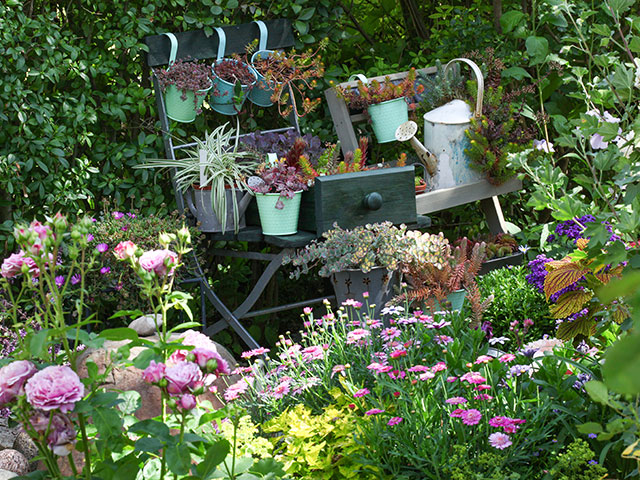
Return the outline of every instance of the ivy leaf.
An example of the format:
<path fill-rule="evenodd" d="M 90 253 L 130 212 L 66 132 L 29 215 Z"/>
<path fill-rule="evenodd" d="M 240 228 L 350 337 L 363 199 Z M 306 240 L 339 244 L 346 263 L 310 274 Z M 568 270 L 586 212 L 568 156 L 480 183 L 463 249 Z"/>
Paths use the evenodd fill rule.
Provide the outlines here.
<path fill-rule="evenodd" d="M 552 317 L 558 319 L 567 317 L 582 310 L 585 303 L 589 301 L 593 296 L 593 292 L 583 291 L 572 291 L 561 295 L 555 304 L 550 305 L 549 309 Z"/>

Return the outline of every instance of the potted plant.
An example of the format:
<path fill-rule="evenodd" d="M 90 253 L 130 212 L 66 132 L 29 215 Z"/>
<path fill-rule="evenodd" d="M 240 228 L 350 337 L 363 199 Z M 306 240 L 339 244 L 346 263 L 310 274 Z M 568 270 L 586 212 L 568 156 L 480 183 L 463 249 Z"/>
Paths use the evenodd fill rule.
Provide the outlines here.
<path fill-rule="evenodd" d="M 441 234 L 437 236 L 426 233 L 416 239 L 417 244 L 424 246 L 416 248 L 416 254 L 411 255 L 410 260 L 403 265 L 403 272 L 411 288 L 408 292 L 399 297 L 399 300 L 408 300 L 415 305 L 433 310 L 440 310 L 449 304 L 453 310 L 461 310 L 465 297 L 469 300 L 473 313 L 473 319 L 472 326 L 479 326 L 482 312 L 486 308 L 487 304 L 481 300 L 479 291 L 475 278 L 481 268 L 485 255 L 486 246 L 483 242 L 474 244 L 470 253 L 467 249 L 468 242 L 464 241 L 452 250 L 446 239 Z"/>
<path fill-rule="evenodd" d="M 202 104 L 206 95 L 213 86 L 210 67 L 205 64 L 186 59 L 173 62 L 165 69 L 158 69 L 154 71 L 164 95 L 165 106 L 168 118 L 185 123 L 192 122 L 200 111 Z"/>
<path fill-rule="evenodd" d="M 257 81 L 257 73 L 246 63 L 237 58 L 224 59 L 224 58 L 215 62 L 212 68 L 213 78 L 217 91 L 212 100 L 212 108 L 219 113 L 226 115 L 234 115 L 238 113 L 242 107 L 249 91 Z"/>
<path fill-rule="evenodd" d="M 424 193 L 426 191 L 427 185 L 426 181 L 420 176 L 416 176 L 415 179 L 415 193 L 418 194 Z"/>
<path fill-rule="evenodd" d="M 486 258 L 478 274 L 483 275 L 492 270 L 510 265 L 520 265 L 523 258 L 523 254 L 518 245 L 517 241 L 512 235 L 505 233 L 500 233 L 496 235 L 489 235 L 476 237 L 472 240 L 465 239 L 459 239 L 455 244 L 459 244 L 463 241 L 467 242 L 467 250 L 470 251 L 475 243 L 485 242 L 486 246 Z"/>
<path fill-rule="evenodd" d="M 391 222 L 383 222 L 356 227 L 350 230 L 341 228 L 335 223 L 334 228 L 322 234 L 323 240 L 314 240 L 305 248 L 283 259 L 283 263 L 291 263 L 295 268 L 291 275 L 297 279 L 302 273 L 306 273 L 315 266 L 319 266 L 319 275 L 330 278 L 339 304 L 350 298 L 365 303 L 364 293 L 368 292 L 369 304 L 376 304 L 376 313 L 393 295 L 392 285 L 400 283 L 399 268 L 407 261 L 410 250 L 415 244 L 406 234 L 406 226 L 395 227 Z"/>
<path fill-rule="evenodd" d="M 232 129 L 227 130 L 228 122 L 206 135 L 204 141 L 194 137 L 195 147 L 185 151 L 187 157 L 179 159 L 165 159 L 151 160 L 134 168 L 149 168 L 174 169 L 175 186 L 184 193 L 192 189 L 195 202 L 189 193 L 186 198 L 189 209 L 197 219 L 203 232 L 225 232 L 228 223 L 233 222 L 235 233 L 245 225 L 243 214 L 252 198 L 245 179 L 254 172 L 257 166 L 253 152 L 238 150 L 238 133 Z M 231 138 L 235 135 L 235 142 L 231 144 Z"/>
<path fill-rule="evenodd" d="M 251 65 L 257 74 L 258 81 L 249 94 L 250 100 L 257 105 L 267 107 L 277 103 L 279 112 L 283 116 L 287 116 L 293 111 L 297 116 L 302 117 L 318 106 L 322 102 L 320 98 L 312 100 L 306 98 L 304 92 L 316 86 L 316 79 L 324 76 L 324 66 L 317 52 L 325 48 L 327 42 L 322 42 L 316 52 L 306 51 L 298 55 L 294 51 L 287 53 L 268 50 L 259 50 L 251 55 Z"/>
<path fill-rule="evenodd" d="M 308 188 L 300 174 L 295 167 L 287 165 L 283 160 L 270 167 L 263 164 L 257 172 L 258 176 L 249 178 L 249 185 L 256 197 L 263 234 L 268 235 L 291 235 L 297 233 L 301 196 L 302 192 Z"/>
<path fill-rule="evenodd" d="M 413 67 L 401 82 L 395 83 L 387 76 L 382 83 L 376 80 L 366 83 L 358 80 L 355 91 L 352 87 L 337 87 L 337 95 L 343 99 L 350 109 L 362 109 L 367 112 L 371 120 L 374 132 L 379 143 L 386 143 L 395 141 L 395 132 L 398 126 L 408 121 L 408 100 L 424 89 L 421 85 L 416 86 L 416 72 Z"/>

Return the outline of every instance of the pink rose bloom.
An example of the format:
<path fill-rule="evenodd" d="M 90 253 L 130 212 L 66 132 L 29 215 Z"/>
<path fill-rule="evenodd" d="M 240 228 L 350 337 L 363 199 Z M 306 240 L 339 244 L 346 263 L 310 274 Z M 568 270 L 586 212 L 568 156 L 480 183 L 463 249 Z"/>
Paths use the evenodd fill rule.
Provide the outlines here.
<path fill-rule="evenodd" d="M 137 246 L 131 241 L 125 241 L 119 243 L 114 250 L 114 254 L 118 259 L 123 260 L 133 257 L 137 248 Z"/>
<path fill-rule="evenodd" d="M 0 368 L 0 407 L 12 401 L 17 396 L 24 392 L 23 387 L 25 382 L 36 373 L 37 369 L 30 361 L 22 360 L 15 361 L 10 364 Z"/>
<path fill-rule="evenodd" d="M 489 442 L 492 447 L 503 450 L 513 444 L 512 443 L 509 436 L 505 434 L 498 432 L 494 432 L 489 437 Z"/>
<path fill-rule="evenodd" d="M 187 393 L 201 386 L 203 378 L 202 373 L 198 365 L 192 362 L 181 362 L 173 366 L 166 367 L 165 372 L 165 377 L 168 381 L 167 390 L 170 395 L 181 395 Z"/>
<path fill-rule="evenodd" d="M 22 266 L 25 260 L 24 255 L 24 251 L 20 250 L 20 252 L 12 254 L 3 261 L 0 271 L 0 274 L 5 278 L 13 278 L 21 274 Z"/>
<path fill-rule="evenodd" d="M 217 347 L 210 337 L 194 330 L 188 330 L 180 336 L 183 345 L 191 346 L 202 349 L 217 352 Z M 176 363 L 185 361 L 187 356 L 191 351 L 185 349 L 174 351 L 171 355 L 168 363 Z"/>
<path fill-rule="evenodd" d="M 35 408 L 47 411 L 59 409 L 63 414 L 73 410 L 75 403 L 82 399 L 84 395 L 84 387 L 78 376 L 72 369 L 67 366 L 49 366 L 33 375 L 26 383 L 25 390 L 27 397 L 27 401 Z"/>
<path fill-rule="evenodd" d="M 144 371 L 142 375 L 143 380 L 149 383 L 158 383 L 160 379 L 164 378 L 165 368 L 166 370 L 166 366 L 163 362 L 157 363 L 153 360 L 151 360 L 150 364 Z"/>
<path fill-rule="evenodd" d="M 400 417 L 393 417 L 388 421 L 387 425 L 392 426 L 394 426 L 402 422 L 404 418 Z"/>
<path fill-rule="evenodd" d="M 145 252 L 139 259 L 140 266 L 146 271 L 155 273 L 159 276 L 165 276 L 169 270 L 169 274 L 173 274 L 173 268 L 177 262 L 178 257 L 176 253 L 168 250 L 154 250 Z"/>
<path fill-rule="evenodd" d="M 222 374 L 227 375 L 231 373 L 227 362 L 215 351 L 203 348 L 196 348 L 190 352 L 195 356 L 195 363 L 197 363 L 200 368 L 205 369 L 209 363 L 212 359 L 216 362 L 216 366 L 212 368 L 215 374 L 220 375 Z"/>
<path fill-rule="evenodd" d="M 192 410 L 196 405 L 196 399 L 194 395 L 190 394 L 183 394 L 178 401 L 178 406 L 184 410 Z"/>
<path fill-rule="evenodd" d="M 479 423 L 482 417 L 481 412 L 476 409 L 471 409 L 464 411 L 461 415 L 462 420 L 465 425 L 475 425 Z"/>

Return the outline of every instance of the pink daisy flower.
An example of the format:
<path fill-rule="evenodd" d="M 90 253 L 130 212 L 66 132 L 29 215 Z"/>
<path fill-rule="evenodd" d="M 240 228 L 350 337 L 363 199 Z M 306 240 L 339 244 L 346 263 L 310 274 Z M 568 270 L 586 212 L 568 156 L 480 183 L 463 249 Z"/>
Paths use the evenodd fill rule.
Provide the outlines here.
<path fill-rule="evenodd" d="M 445 401 L 446 403 L 451 405 L 458 404 L 462 404 L 467 403 L 467 399 L 463 397 L 454 397 L 450 398 Z"/>
<path fill-rule="evenodd" d="M 492 447 L 503 450 L 513 444 L 512 443 L 509 436 L 500 432 L 496 432 L 489 435 L 489 442 Z"/>
<path fill-rule="evenodd" d="M 489 401 L 495 398 L 487 394 L 480 394 L 474 397 L 475 400 L 484 400 Z"/>
<path fill-rule="evenodd" d="M 516 357 L 514 354 L 508 353 L 499 357 L 499 361 L 503 363 L 506 363 L 514 360 Z"/>
<path fill-rule="evenodd" d="M 402 422 L 404 418 L 400 417 L 393 417 L 388 421 L 387 425 L 392 426 L 394 426 Z"/>
<path fill-rule="evenodd" d="M 417 372 L 425 372 L 430 371 L 430 368 L 426 366 L 420 365 L 416 365 L 414 366 L 409 368 L 407 371 L 414 373 Z"/>
<path fill-rule="evenodd" d="M 392 340 L 392 339 L 397 337 L 400 336 L 401 332 L 398 328 L 394 327 L 389 327 L 391 328 L 386 328 L 381 331 L 380 336 L 381 336 L 383 340 L 388 341 Z"/>
<path fill-rule="evenodd" d="M 359 398 L 364 396 L 370 393 L 370 392 L 367 388 L 363 388 L 361 389 L 360 389 L 354 393 L 354 397 Z"/>
<path fill-rule="evenodd" d="M 374 408 L 365 412 L 366 415 L 370 416 L 378 414 L 386 412 L 384 411 L 386 410 L 375 408 Z"/>
<path fill-rule="evenodd" d="M 461 377 L 460 376 L 461 381 L 465 381 L 469 383 L 476 384 L 482 384 L 486 382 L 486 380 L 479 372 L 471 371 L 472 372 L 468 372 Z"/>
<path fill-rule="evenodd" d="M 458 380 L 458 377 L 452 376 L 450 376 L 445 380 L 449 383 L 453 383 Z"/>
<path fill-rule="evenodd" d="M 443 362 L 438 362 L 437 364 L 432 367 L 432 371 L 435 372 L 446 370 L 447 368 L 446 364 Z"/>
<path fill-rule="evenodd" d="M 453 410 L 449 415 L 454 418 L 461 418 L 465 410 L 463 409 L 458 408 L 458 409 Z"/>
<path fill-rule="evenodd" d="M 471 409 L 464 411 L 461 415 L 462 420 L 465 425 L 475 425 L 479 423 L 482 417 L 482 415 L 480 411 L 476 409 Z"/>
<path fill-rule="evenodd" d="M 485 355 L 481 355 L 476 359 L 474 363 L 476 364 L 487 363 L 491 362 L 493 359 L 492 357 Z"/>
<path fill-rule="evenodd" d="M 350 333 L 347 334 L 346 343 L 349 344 L 354 344 L 370 335 L 370 331 L 360 328 L 348 332 Z"/>

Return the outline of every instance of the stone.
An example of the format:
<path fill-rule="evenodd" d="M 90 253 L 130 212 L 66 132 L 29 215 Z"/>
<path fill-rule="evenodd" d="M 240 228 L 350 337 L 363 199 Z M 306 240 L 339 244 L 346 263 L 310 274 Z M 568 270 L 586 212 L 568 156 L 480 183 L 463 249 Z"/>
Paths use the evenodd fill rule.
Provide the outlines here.
<path fill-rule="evenodd" d="M 12 448 L 13 444 L 16 437 L 17 433 L 16 429 L 5 426 L 0 426 L 0 450 L 5 449 Z"/>
<path fill-rule="evenodd" d="M 13 448 L 21 453 L 29 460 L 31 460 L 38 455 L 39 451 L 36 445 L 28 434 L 24 431 L 19 431 L 17 435 L 13 444 Z"/>
<path fill-rule="evenodd" d="M 132 366 L 127 367 L 113 367 L 106 380 L 105 387 L 116 390 L 129 391 L 133 390 L 141 395 L 142 404 L 135 414 L 137 418 L 141 420 L 155 417 L 161 414 L 161 393 L 159 388 L 146 382 L 142 378 L 142 370 Z M 106 341 L 103 348 L 95 350 L 87 350 L 78 358 L 78 372 L 81 377 L 87 377 L 86 361 L 91 360 L 96 364 L 100 373 L 104 373 L 111 362 L 112 354 L 130 341 Z M 221 408 L 224 404 L 219 400 L 228 386 L 239 380 L 239 375 L 231 375 L 218 378 L 212 385 L 216 387 L 218 395 L 216 396 L 208 392 L 199 397 L 199 401 L 206 400 L 210 401 L 215 409 Z M 237 363 L 230 353 L 223 346 L 213 342 L 217 351 L 228 364 L 232 371 Z M 134 359 L 147 347 L 133 347 L 130 351 L 129 362 Z M 154 335 L 145 339 L 158 342 L 158 337 Z M 176 334 L 171 337 L 173 341 L 180 336 Z"/>
<path fill-rule="evenodd" d="M 29 463 L 26 457 L 18 451 L 13 449 L 7 449 L 0 451 L 0 470 L 6 470 L 17 474 L 18 475 L 26 475 L 29 471 Z"/>
<path fill-rule="evenodd" d="M 0 480 L 4 480 L 14 478 L 18 476 L 18 475 L 10 471 L 2 469 L 0 469 Z"/>
<path fill-rule="evenodd" d="M 148 336 L 156 334 L 158 328 L 162 323 L 162 314 L 148 314 L 137 318 L 129 324 L 129 328 L 134 330 L 141 336 Z"/>

